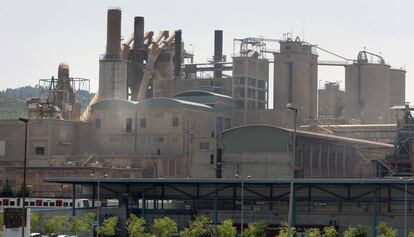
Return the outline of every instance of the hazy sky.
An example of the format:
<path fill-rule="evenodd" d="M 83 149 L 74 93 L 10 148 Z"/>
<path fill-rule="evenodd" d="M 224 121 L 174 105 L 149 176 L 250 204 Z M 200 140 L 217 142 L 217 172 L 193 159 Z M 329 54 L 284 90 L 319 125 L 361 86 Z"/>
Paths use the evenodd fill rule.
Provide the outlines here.
<path fill-rule="evenodd" d="M 406 96 L 408 101 L 414 102 L 414 93 L 409 89 L 413 87 L 410 70 L 414 67 L 414 57 L 409 55 L 414 52 L 414 31 L 412 30 L 414 2 L 398 0 L 389 1 L 381 0 L 353 0 L 341 1 L 327 0 L 279 1 L 275 0 L 263 1 L 259 0 L 251 1 L 240 0 L 231 1 L 217 0 L 199 1 L 195 0 L 121 1 L 100 0 L 92 1 L 79 0 L 61 1 L 54 0 L 22 1 L 10 1 L 0 0 L 0 90 L 11 87 L 37 84 L 39 78 L 49 78 L 57 73 L 57 65 L 63 61 L 69 63 L 71 76 L 91 79 L 91 90 L 96 91 L 98 84 L 98 59 L 105 49 L 106 25 L 106 10 L 110 7 L 119 7 L 123 10 L 122 21 L 122 34 L 126 37 L 133 31 L 133 16 L 145 16 L 145 29 L 154 31 L 182 29 L 186 48 L 190 49 L 192 43 L 197 62 L 203 62 L 213 56 L 213 30 L 218 29 L 224 30 L 224 55 L 232 55 L 233 38 L 262 36 L 268 38 L 281 39 L 283 33 L 291 32 L 295 35 L 304 36 L 305 40 L 349 58 L 356 58 L 358 52 L 364 48 L 374 53 L 381 53 L 387 62 L 396 67 L 407 67 L 407 83 Z M 344 69 L 340 67 L 319 67 L 319 80 L 340 81 L 344 82 Z M 320 60 L 335 59 L 320 52 Z M 267 48 L 278 48 L 275 43 Z"/>

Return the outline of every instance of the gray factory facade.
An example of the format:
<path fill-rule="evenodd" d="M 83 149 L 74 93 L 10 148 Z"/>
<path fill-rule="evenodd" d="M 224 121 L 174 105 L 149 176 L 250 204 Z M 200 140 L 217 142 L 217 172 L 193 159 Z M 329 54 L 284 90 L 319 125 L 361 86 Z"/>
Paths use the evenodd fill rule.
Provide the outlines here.
<path fill-rule="evenodd" d="M 42 182 L 45 177 L 86 177 L 107 175 L 113 178 L 167 178 L 224 179 L 239 174 L 260 179 L 289 178 L 289 168 L 294 161 L 294 175 L 298 178 L 338 179 L 343 178 L 372 178 L 390 175 L 400 162 L 395 161 L 395 148 L 400 144 L 392 144 L 400 127 L 412 121 L 399 122 L 391 115 L 390 106 L 403 106 L 405 102 L 405 71 L 393 69 L 382 60 L 370 62 L 365 51 L 357 59 L 350 62 L 319 62 L 318 46 L 290 37 L 280 40 L 257 38 L 234 39 L 234 49 L 232 60 L 223 55 L 223 31 L 214 31 L 214 56 L 207 63 L 194 63 L 192 52 L 186 52 L 182 30 L 154 32 L 144 29 L 144 17 L 135 17 L 133 34 L 121 41 L 121 9 L 109 9 L 107 17 L 107 35 L 106 50 L 99 60 L 99 89 L 85 111 L 81 111 L 76 96 L 75 84 L 83 80 L 70 77 L 68 64 L 59 65 L 57 78 L 47 79 L 49 92 L 46 98 L 34 98 L 28 101 L 28 163 L 29 183 L 34 195 L 59 196 L 71 191 L 59 185 Z M 20 185 L 23 159 L 24 125 L 14 120 L 1 120 L 0 125 L 0 181 Z M 345 66 L 345 92 L 333 84 L 319 90 L 318 103 L 318 65 Z M 269 63 L 274 63 L 274 108 L 269 108 Z M 295 113 L 285 107 L 289 102 L 298 106 L 298 132 L 293 131 Z M 280 45 L 280 50 L 273 52 L 266 50 L 266 42 Z M 410 168 L 411 155 L 400 154 L 405 165 Z M 297 146 L 293 148 L 292 140 L 297 133 Z M 385 93 L 375 93 L 380 88 Z M 293 149 L 296 155 L 292 160 Z"/>

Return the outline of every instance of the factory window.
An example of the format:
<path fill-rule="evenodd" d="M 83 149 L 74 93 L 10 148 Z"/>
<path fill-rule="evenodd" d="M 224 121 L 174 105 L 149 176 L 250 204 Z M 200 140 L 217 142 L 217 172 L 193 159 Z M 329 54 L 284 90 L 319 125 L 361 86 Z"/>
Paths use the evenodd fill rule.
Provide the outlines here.
<path fill-rule="evenodd" d="M 258 87 L 264 89 L 266 89 L 266 82 L 261 80 L 258 80 Z"/>
<path fill-rule="evenodd" d="M 95 128 L 101 128 L 101 119 L 95 119 Z"/>
<path fill-rule="evenodd" d="M 245 78 L 241 77 L 235 77 L 235 84 L 244 85 L 245 83 Z"/>
<path fill-rule="evenodd" d="M 256 98 L 256 90 L 254 89 L 250 89 L 249 87 L 248 92 L 248 98 L 254 98 L 252 99 Z"/>
<path fill-rule="evenodd" d="M 250 86 L 254 86 L 255 88 L 256 84 L 256 79 L 252 78 L 249 77 L 248 80 L 248 85 Z"/>
<path fill-rule="evenodd" d="M 255 109 L 255 102 L 253 101 L 248 101 L 247 106 L 248 109 Z"/>
<path fill-rule="evenodd" d="M 141 128 L 145 128 L 146 126 L 146 118 L 141 118 L 140 121 L 140 126 Z"/>
<path fill-rule="evenodd" d="M 214 86 L 219 87 L 223 87 L 224 85 L 224 83 L 220 80 L 221 81 L 216 81 L 214 82 Z"/>
<path fill-rule="evenodd" d="M 172 116 L 173 116 L 172 119 L 172 126 L 175 127 L 179 127 L 179 118 L 178 113 L 174 112 Z"/>
<path fill-rule="evenodd" d="M 236 100 L 235 103 L 235 109 L 244 109 L 245 105 L 244 101 L 242 100 Z"/>
<path fill-rule="evenodd" d="M 159 136 L 161 137 L 156 136 L 158 137 L 154 137 L 154 141 L 157 142 L 164 142 L 164 137 Z"/>
<path fill-rule="evenodd" d="M 36 146 L 35 149 L 35 155 L 44 155 L 45 153 L 45 147 L 43 146 Z"/>
<path fill-rule="evenodd" d="M 237 87 L 239 88 L 236 88 L 236 94 L 241 97 L 245 97 L 245 88 L 241 87 Z"/>
<path fill-rule="evenodd" d="M 231 122 L 230 118 L 224 118 L 224 128 L 222 129 L 227 129 L 231 127 Z"/>
<path fill-rule="evenodd" d="M 216 130 L 219 131 L 223 130 L 223 118 L 221 117 L 217 117 L 216 120 Z"/>
<path fill-rule="evenodd" d="M 265 103 L 258 102 L 258 109 L 265 109 Z"/>
<path fill-rule="evenodd" d="M 199 149 L 202 150 L 208 150 L 209 148 L 209 142 L 200 142 L 199 145 Z"/>
<path fill-rule="evenodd" d="M 132 132 L 132 120 L 131 118 L 127 118 L 126 120 L 125 131 L 128 132 Z"/>
<path fill-rule="evenodd" d="M 210 154 L 210 164 L 214 164 L 214 154 Z"/>
<path fill-rule="evenodd" d="M 266 92 L 264 91 L 258 91 L 258 98 L 259 100 L 263 100 L 263 102 L 266 98 Z"/>
<path fill-rule="evenodd" d="M 4 156 L 5 154 L 5 141 L 4 140 L 0 140 L 0 156 Z"/>

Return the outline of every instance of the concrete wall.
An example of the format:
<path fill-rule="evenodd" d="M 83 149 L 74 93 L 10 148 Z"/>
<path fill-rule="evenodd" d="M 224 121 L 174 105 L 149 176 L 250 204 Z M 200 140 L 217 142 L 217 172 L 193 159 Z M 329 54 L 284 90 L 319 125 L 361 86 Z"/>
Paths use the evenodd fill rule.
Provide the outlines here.
<path fill-rule="evenodd" d="M 343 118 L 344 103 L 344 99 L 345 93 L 339 89 L 339 84 L 326 83 L 324 89 L 318 90 L 318 118 Z"/>
<path fill-rule="evenodd" d="M 136 154 L 159 154 L 180 155 L 184 155 L 184 140 L 186 124 L 185 123 L 186 111 L 174 109 L 142 109 L 138 111 L 137 120 L 137 128 Z M 178 120 L 177 126 L 173 126 L 173 119 Z"/>
<path fill-rule="evenodd" d="M 110 107 L 110 108 L 94 111 L 92 113 L 91 120 L 92 124 L 91 129 L 91 144 L 93 148 L 90 152 L 94 152 L 100 154 L 135 154 L 135 140 L 136 118 L 136 111 L 127 109 Z M 126 126 L 129 118 L 131 121 L 131 130 L 127 130 Z"/>
<path fill-rule="evenodd" d="M 268 101 L 268 91 L 269 69 L 269 64 L 267 59 L 259 59 L 248 57 L 233 57 L 233 81 L 232 96 L 234 100 L 234 105 L 232 106 L 236 109 L 255 110 L 256 109 L 266 109 Z"/>
<path fill-rule="evenodd" d="M 404 105 L 405 103 L 405 76 L 406 72 L 405 70 L 395 69 L 391 69 L 390 72 L 390 78 L 391 76 L 390 83 L 390 93 L 391 91 L 390 98 L 390 106 L 400 105 Z M 395 118 L 391 118 L 392 121 Z"/>
<path fill-rule="evenodd" d="M 225 152 L 223 157 L 222 168 L 222 178 L 235 178 L 235 174 L 241 174 L 245 176 L 243 177 L 250 176 L 256 179 L 272 179 L 289 178 L 291 168 L 291 157 L 289 152 L 243 152 L 237 153 L 229 152 Z"/>
<path fill-rule="evenodd" d="M 127 62 L 120 60 L 100 60 L 99 65 L 99 100 L 106 99 L 127 99 Z"/>

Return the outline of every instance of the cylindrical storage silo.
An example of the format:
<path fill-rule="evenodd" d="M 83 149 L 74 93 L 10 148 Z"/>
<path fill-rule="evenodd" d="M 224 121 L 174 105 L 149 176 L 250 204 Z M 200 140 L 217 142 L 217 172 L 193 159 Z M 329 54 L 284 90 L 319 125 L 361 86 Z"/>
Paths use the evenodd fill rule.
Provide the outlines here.
<path fill-rule="evenodd" d="M 298 115 L 298 122 L 301 124 L 305 123 L 310 119 L 316 119 L 317 111 L 317 60 L 318 56 L 311 50 L 313 46 L 305 43 L 299 40 L 288 40 L 280 42 L 280 52 L 275 54 L 274 67 L 274 107 L 277 109 L 285 110 L 288 103 L 293 103 L 299 108 Z"/>
<path fill-rule="evenodd" d="M 390 91 L 390 65 L 359 62 L 345 67 L 345 117 L 351 120 L 355 120 L 364 124 L 389 123 Z"/>
<path fill-rule="evenodd" d="M 391 89 L 390 98 L 390 106 L 400 105 L 404 105 L 405 103 L 405 79 L 406 71 L 402 69 L 391 69 L 390 72 L 390 79 L 391 77 L 390 84 L 390 91 Z"/>

